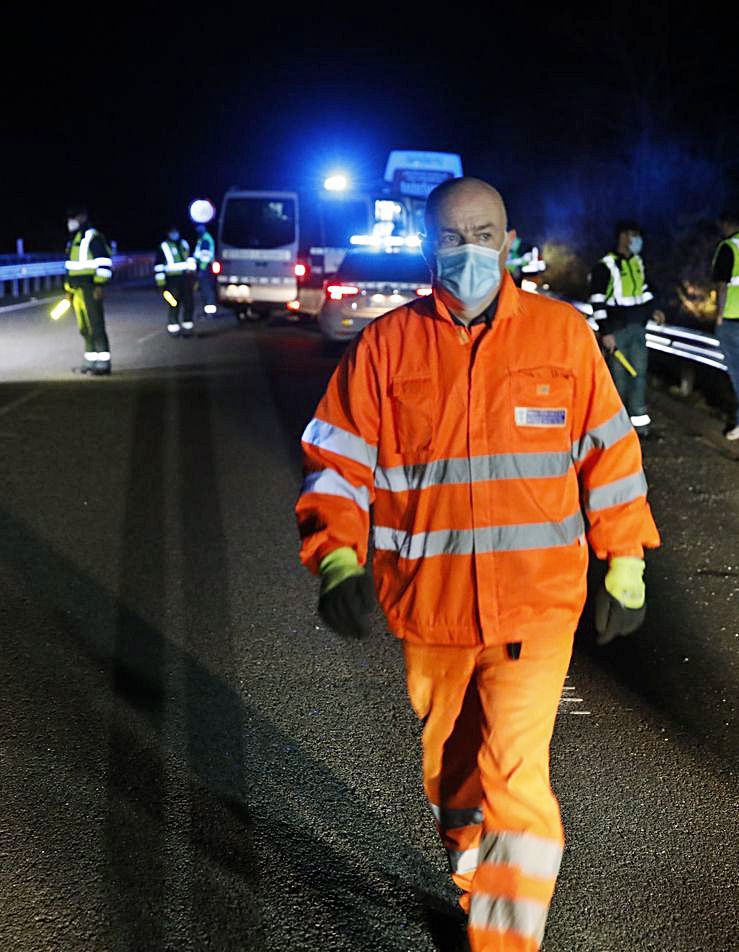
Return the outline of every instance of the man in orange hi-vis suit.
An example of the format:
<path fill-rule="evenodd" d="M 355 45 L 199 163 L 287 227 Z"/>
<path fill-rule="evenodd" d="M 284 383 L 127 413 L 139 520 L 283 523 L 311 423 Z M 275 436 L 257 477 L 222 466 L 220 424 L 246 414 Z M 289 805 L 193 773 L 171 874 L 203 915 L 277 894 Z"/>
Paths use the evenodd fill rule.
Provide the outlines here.
<path fill-rule="evenodd" d="M 330 626 L 347 637 L 365 634 L 373 601 L 371 580 L 365 572 L 371 505 L 373 509 L 374 583 L 391 630 L 404 641 L 409 697 L 422 721 L 424 786 L 468 917 L 468 940 L 473 951 L 534 952 L 541 944 L 565 842 L 558 804 L 549 784 L 549 747 L 578 619 L 586 597 L 587 537 L 597 557 L 610 562 L 595 612 L 600 644 L 638 628 L 644 614 L 643 549 L 660 545 L 648 504 L 639 443 L 589 326 L 570 305 L 518 290 L 503 268 L 514 232 L 506 230 L 506 210 L 498 191 L 477 179 L 444 182 L 428 197 L 424 252 L 433 274 L 433 295 L 400 307 L 372 323 L 345 354 L 302 438 L 306 473 L 297 508 L 304 564 L 321 576 L 319 611 Z"/>

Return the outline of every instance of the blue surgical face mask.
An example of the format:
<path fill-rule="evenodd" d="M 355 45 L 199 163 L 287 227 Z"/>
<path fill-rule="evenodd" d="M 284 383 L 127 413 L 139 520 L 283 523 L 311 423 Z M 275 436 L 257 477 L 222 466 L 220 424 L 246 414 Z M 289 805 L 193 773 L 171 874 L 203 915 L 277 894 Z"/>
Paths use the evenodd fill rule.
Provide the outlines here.
<path fill-rule="evenodd" d="M 643 240 L 641 236 L 635 236 L 630 239 L 629 244 L 629 249 L 633 255 L 637 255 L 641 252 L 643 245 Z"/>
<path fill-rule="evenodd" d="M 168 238 L 173 242 L 177 242 L 180 237 L 179 231 L 172 230 L 168 234 Z"/>
<path fill-rule="evenodd" d="M 435 255 L 437 282 L 467 309 L 473 309 L 483 303 L 501 283 L 500 254 L 505 243 L 505 237 L 500 249 L 490 249 L 479 245 L 466 243 L 456 247 L 439 251 Z"/>

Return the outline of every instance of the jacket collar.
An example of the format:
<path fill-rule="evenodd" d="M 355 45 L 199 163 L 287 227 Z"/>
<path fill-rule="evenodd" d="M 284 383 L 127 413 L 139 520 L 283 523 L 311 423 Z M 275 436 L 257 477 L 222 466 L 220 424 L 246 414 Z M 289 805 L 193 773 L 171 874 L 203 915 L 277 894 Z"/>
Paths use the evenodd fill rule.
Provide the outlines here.
<path fill-rule="evenodd" d="M 502 276 L 501 286 L 497 298 L 497 308 L 495 316 L 495 322 L 507 319 L 515 315 L 521 309 L 521 293 L 515 284 L 509 272 L 505 270 Z M 432 297 L 423 300 L 427 304 L 430 315 L 453 325 L 457 324 L 446 306 L 440 299 L 435 288 Z"/>

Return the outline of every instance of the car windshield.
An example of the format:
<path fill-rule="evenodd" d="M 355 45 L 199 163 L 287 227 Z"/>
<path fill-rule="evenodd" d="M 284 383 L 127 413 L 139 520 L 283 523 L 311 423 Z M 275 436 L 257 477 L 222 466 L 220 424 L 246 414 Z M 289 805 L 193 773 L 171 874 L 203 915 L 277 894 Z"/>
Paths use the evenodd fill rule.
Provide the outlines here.
<path fill-rule="evenodd" d="M 420 254 L 408 252 L 349 252 L 345 257 L 338 272 L 337 277 L 343 280 L 362 282 L 394 282 L 420 285 L 429 284 L 431 279 L 428 265 Z"/>
<path fill-rule="evenodd" d="M 237 197 L 228 199 L 225 208 L 221 238 L 223 244 L 243 248 L 255 248 L 271 249 L 289 245 L 295 241 L 295 200 L 288 198 L 267 196 L 263 198 L 251 197 Z"/>

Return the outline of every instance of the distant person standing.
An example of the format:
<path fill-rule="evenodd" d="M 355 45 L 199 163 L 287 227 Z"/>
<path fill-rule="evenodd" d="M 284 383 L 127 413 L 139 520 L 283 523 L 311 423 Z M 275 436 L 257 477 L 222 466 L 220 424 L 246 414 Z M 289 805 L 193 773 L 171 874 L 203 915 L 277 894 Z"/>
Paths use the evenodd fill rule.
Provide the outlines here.
<path fill-rule="evenodd" d="M 198 238 L 194 251 L 194 256 L 197 266 L 197 277 L 203 310 L 206 315 L 214 315 L 217 309 L 216 304 L 215 276 L 212 271 L 212 266 L 215 256 L 215 243 L 214 239 L 207 229 L 205 224 L 200 223 L 195 225 Z"/>
<path fill-rule="evenodd" d="M 716 334 L 720 342 L 737 402 L 733 426 L 725 433 L 726 439 L 732 441 L 739 440 L 739 210 L 724 212 L 719 223 L 724 237 L 717 247 L 714 255 L 712 267 L 712 278 L 718 285 L 718 307 L 716 325 Z"/>
<path fill-rule="evenodd" d="M 84 374 L 109 375 L 111 371 L 111 357 L 108 337 L 106 332 L 103 299 L 103 286 L 109 282 L 112 276 L 112 252 L 104 236 L 90 224 L 87 210 L 78 204 L 68 210 L 67 226 L 69 237 L 66 249 L 66 277 L 64 286 L 76 315 L 79 331 L 84 341 L 84 359 L 82 365 L 74 370 Z"/>
<path fill-rule="evenodd" d="M 601 344 L 606 354 L 606 359 L 618 391 L 639 437 L 648 436 L 651 420 L 647 408 L 646 385 L 648 359 L 645 327 L 650 318 L 661 324 L 665 322 L 664 312 L 656 307 L 655 295 L 647 283 L 645 266 L 641 256 L 643 240 L 640 226 L 634 221 L 622 220 L 615 227 L 616 250 L 605 255 L 593 268 L 590 279 L 590 302 L 593 307 L 593 316 L 598 323 Z M 632 377 L 614 355 L 615 350 L 620 351 L 637 372 L 637 377 Z"/>
<path fill-rule="evenodd" d="M 196 269 L 195 259 L 191 256 L 188 242 L 181 238 L 179 230 L 175 225 L 168 229 L 166 237 L 161 243 L 158 250 L 154 269 L 157 286 L 161 289 L 166 303 L 167 313 L 167 329 L 170 336 L 191 336 L 193 331 L 193 276 Z"/>

